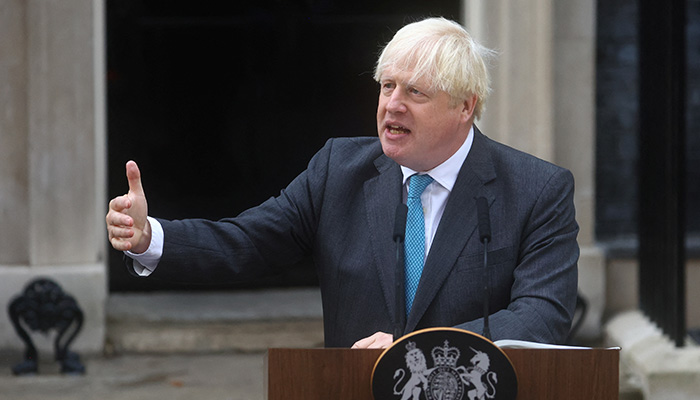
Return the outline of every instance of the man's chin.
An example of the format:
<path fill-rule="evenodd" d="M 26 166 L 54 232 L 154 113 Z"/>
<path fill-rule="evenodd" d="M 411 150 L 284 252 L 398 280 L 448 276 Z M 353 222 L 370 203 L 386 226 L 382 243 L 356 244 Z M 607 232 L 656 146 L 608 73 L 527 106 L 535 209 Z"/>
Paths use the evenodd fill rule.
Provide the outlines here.
<path fill-rule="evenodd" d="M 388 157 L 399 164 L 417 171 L 420 171 L 420 165 L 422 165 L 422 161 L 420 152 L 411 155 L 410 148 L 407 144 L 400 144 L 387 140 L 383 137 L 380 138 L 382 146 L 383 153 Z"/>
<path fill-rule="evenodd" d="M 399 146 L 388 144 L 382 139 L 382 149 L 384 154 L 391 159 L 398 163 L 404 165 L 402 164 L 403 158 L 403 152 L 401 147 Z"/>

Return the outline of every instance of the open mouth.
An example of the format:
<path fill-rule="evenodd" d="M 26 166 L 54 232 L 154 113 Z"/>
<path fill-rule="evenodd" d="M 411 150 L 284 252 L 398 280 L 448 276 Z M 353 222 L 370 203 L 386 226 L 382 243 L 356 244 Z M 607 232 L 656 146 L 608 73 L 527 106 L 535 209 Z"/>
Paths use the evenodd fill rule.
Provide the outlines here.
<path fill-rule="evenodd" d="M 397 125 L 387 125 L 387 130 L 392 134 L 400 135 L 401 134 L 406 134 L 410 133 L 410 130 L 404 127 Z"/>

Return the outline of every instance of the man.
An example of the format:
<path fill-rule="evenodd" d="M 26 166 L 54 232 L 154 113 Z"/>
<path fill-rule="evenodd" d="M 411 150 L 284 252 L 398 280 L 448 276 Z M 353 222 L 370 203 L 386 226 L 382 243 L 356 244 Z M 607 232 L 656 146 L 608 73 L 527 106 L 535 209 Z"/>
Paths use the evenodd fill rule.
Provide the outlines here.
<path fill-rule="evenodd" d="M 578 245 L 573 198 L 573 177 L 568 171 L 487 139 L 473 124 L 482 111 L 490 86 L 484 58 L 489 51 L 479 46 L 460 25 L 438 17 L 410 24 L 399 30 L 380 55 L 374 77 L 380 84 L 377 118 L 378 138 L 332 138 L 312 159 L 307 168 L 280 195 L 233 218 L 218 221 L 196 220 L 169 221 L 147 218 L 147 205 L 136 163 L 126 163 L 130 192 L 111 201 L 106 220 L 110 241 L 115 249 L 128 252 L 127 264 L 131 273 L 182 281 L 215 282 L 270 274 L 309 255 L 313 257 L 321 287 L 326 347 L 384 348 L 392 343 L 397 308 L 406 315 L 404 333 L 433 326 L 453 326 L 481 333 L 483 328 L 484 276 L 488 278 L 491 331 L 493 340 L 509 338 L 554 343 L 563 341 L 570 327 L 576 301 Z M 398 203 L 409 202 L 406 242 L 405 307 L 395 301 L 396 248 L 391 235 Z M 483 268 L 483 244 L 478 240 L 476 198 L 484 197 L 489 205 L 492 234 L 486 272 Z"/>

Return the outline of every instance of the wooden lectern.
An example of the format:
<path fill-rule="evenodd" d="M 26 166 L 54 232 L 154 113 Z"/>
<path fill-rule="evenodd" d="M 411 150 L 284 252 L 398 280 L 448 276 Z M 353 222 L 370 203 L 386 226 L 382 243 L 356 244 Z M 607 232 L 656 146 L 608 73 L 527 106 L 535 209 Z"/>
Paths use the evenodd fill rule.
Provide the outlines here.
<path fill-rule="evenodd" d="M 265 382 L 266 400 L 372 400 L 371 385 L 372 370 L 383 350 L 323 349 L 269 349 L 266 358 L 266 378 Z M 615 400 L 619 398 L 619 349 L 503 349 L 513 364 L 518 378 L 518 400 L 545 400 L 549 399 L 586 400 Z"/>

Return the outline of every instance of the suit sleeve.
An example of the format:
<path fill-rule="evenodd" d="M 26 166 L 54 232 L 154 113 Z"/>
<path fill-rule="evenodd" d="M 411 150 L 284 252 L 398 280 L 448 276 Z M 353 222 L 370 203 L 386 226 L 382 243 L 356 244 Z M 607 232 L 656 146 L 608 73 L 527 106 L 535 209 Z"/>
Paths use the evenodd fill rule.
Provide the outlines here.
<path fill-rule="evenodd" d="M 536 200 L 522 230 L 517 262 L 513 270 L 513 284 L 510 291 L 511 297 L 509 306 L 492 314 L 489 320 L 493 340 L 508 339 L 516 339 L 550 343 L 562 343 L 567 337 L 573 316 L 577 294 L 578 276 L 577 265 L 579 254 L 579 248 L 577 242 L 578 226 L 575 220 L 575 211 L 573 199 L 574 181 L 571 173 L 563 169 L 557 169 L 544 186 Z M 481 333 L 483 329 L 483 317 L 477 320 L 458 325 L 459 328 Z"/>
<path fill-rule="evenodd" d="M 164 231 L 163 255 L 151 277 L 167 280 L 200 283 L 213 283 L 225 281 L 237 281 L 255 278 L 276 273 L 281 268 L 299 261 L 309 254 L 313 245 L 327 174 L 327 165 L 333 141 L 329 141 L 311 160 L 307 169 L 296 178 L 277 196 L 269 199 L 260 205 L 245 211 L 236 217 L 214 221 L 199 219 L 190 219 L 170 221 L 159 219 Z M 127 268 L 133 274 L 131 261 L 127 259 Z"/>

